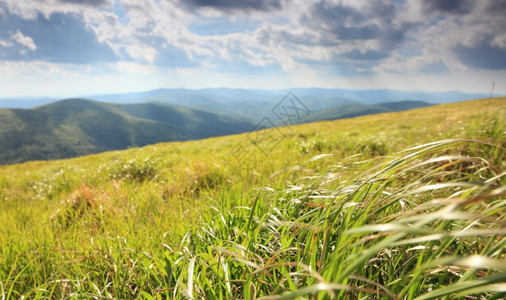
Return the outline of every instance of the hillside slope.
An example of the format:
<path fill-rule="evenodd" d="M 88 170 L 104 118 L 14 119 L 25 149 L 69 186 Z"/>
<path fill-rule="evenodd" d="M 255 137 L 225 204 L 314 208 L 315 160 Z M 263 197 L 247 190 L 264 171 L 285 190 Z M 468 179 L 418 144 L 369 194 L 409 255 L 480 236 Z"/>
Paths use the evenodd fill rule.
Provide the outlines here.
<path fill-rule="evenodd" d="M 118 105 L 102 103 L 83 99 L 68 99 L 28 110 L 16 109 L 0 109 L 0 117 L 3 121 L 0 125 L 0 163 L 15 163 L 30 160 L 42 160 L 64 158 L 79 156 L 111 150 L 123 149 L 168 141 L 196 139 L 243 132 L 253 128 L 251 123 L 192 109 L 184 109 L 151 103 L 131 105 Z"/>
<path fill-rule="evenodd" d="M 342 120 L 321 122 L 187 142 L 172 142 L 57 161 L 41 161 L 0 167 L 0 294 L 7 299 L 13 298 L 214 299 L 300 298 L 373 299 L 501 298 L 504 294 L 505 258 L 506 159 L 506 97 L 428 107 L 393 113 L 385 113 Z M 30 117 L 31 111 L 7 111 L 6 114 L 26 114 Z M 82 109 L 99 104 L 84 102 Z"/>
<path fill-rule="evenodd" d="M 177 107 L 159 103 L 146 103 L 142 104 L 119 105 L 115 106 L 118 110 L 130 116 L 137 118 L 155 121 L 164 124 L 175 127 L 181 132 L 185 132 L 187 136 L 181 140 L 185 140 L 189 138 L 194 139 L 198 139 L 222 135 L 227 135 L 237 133 L 241 133 L 251 129 L 253 124 L 242 120 L 238 118 L 234 118 L 221 114 L 208 112 L 201 110 Z"/>

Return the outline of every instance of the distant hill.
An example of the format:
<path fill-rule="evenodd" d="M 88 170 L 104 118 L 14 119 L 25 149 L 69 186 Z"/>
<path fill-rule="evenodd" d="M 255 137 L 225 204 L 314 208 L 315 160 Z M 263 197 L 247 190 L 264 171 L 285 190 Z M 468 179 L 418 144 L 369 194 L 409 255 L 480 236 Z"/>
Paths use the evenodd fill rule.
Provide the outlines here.
<path fill-rule="evenodd" d="M 348 118 L 372 114 L 400 111 L 430 106 L 433 104 L 422 101 L 406 100 L 404 101 L 400 101 L 383 103 L 373 104 L 364 104 L 356 103 L 340 105 L 314 112 L 309 117 L 309 121 L 334 120 Z"/>
<path fill-rule="evenodd" d="M 152 103 L 125 105 L 108 104 L 84 99 L 68 99 L 26 110 L 22 109 L 0 109 L 0 164 L 24 162 L 30 160 L 41 160 L 67 158 L 106 151 L 147 145 L 160 142 L 189 140 L 222 135 L 226 135 L 248 131 L 253 127 L 253 123 L 203 111 Z"/>

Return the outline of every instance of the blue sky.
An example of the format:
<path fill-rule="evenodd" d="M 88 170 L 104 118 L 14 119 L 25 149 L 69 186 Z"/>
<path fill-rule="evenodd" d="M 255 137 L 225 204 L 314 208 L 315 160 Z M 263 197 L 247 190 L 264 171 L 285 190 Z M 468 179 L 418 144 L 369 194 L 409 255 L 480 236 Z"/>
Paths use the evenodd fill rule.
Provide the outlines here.
<path fill-rule="evenodd" d="M 348 88 L 353 89 L 386 88 L 406 90 L 489 92 L 494 80 L 496 93 L 506 93 L 506 0 L 395 0 L 343 0 L 337 1 L 303 0 L 0 0 L 0 97 L 35 96 L 65 97 L 106 93 L 121 93 L 162 88 L 193 88 L 218 87 L 269 89 L 304 87 Z"/>

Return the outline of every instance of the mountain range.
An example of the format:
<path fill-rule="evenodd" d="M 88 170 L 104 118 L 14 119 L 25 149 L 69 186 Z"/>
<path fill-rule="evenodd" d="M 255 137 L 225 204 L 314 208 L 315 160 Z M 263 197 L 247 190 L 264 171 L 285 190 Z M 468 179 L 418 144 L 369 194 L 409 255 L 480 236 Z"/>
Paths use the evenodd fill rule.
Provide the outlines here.
<path fill-rule="evenodd" d="M 252 130 L 264 117 L 269 115 L 284 96 L 284 91 L 238 90 L 231 89 L 179 90 L 162 89 L 143 93 L 134 93 L 122 95 L 93 96 L 93 100 L 80 98 L 62 100 L 26 109 L 14 108 L 0 109 L 0 164 L 18 163 L 30 160 L 43 160 L 67 158 L 106 151 L 123 149 L 170 141 L 180 141 L 235 134 Z M 398 111 L 427 106 L 437 103 L 437 97 L 431 98 L 433 102 L 414 100 L 399 100 L 403 92 L 372 93 L 367 98 L 367 93 L 357 92 L 357 96 L 340 97 L 337 90 L 313 89 L 296 89 L 293 95 L 308 109 L 308 115 L 296 122 L 301 123 L 347 118 L 370 114 Z M 389 94 L 394 101 L 384 101 Z M 363 97 L 359 102 L 355 97 Z"/>
<path fill-rule="evenodd" d="M 255 111 L 262 110 L 261 104 L 270 103 L 281 100 L 290 90 L 294 94 L 309 107 L 316 109 L 349 103 L 357 103 L 373 104 L 400 101 L 411 99 L 437 104 L 475 99 L 487 98 L 490 94 L 484 93 L 466 93 L 458 91 L 441 92 L 423 91 L 409 91 L 385 89 L 358 90 L 346 89 L 302 88 L 278 90 L 241 89 L 219 88 L 208 88 L 199 90 L 187 89 L 160 89 L 143 92 L 138 92 L 119 94 L 97 95 L 83 95 L 78 97 L 109 103 L 135 103 L 158 102 L 193 107 L 197 106 L 202 109 L 219 107 L 224 108 L 228 111 L 234 111 L 233 106 L 247 107 Z M 41 97 L 18 97 L 0 98 L 0 108 L 31 108 L 57 101 L 59 98 Z"/>

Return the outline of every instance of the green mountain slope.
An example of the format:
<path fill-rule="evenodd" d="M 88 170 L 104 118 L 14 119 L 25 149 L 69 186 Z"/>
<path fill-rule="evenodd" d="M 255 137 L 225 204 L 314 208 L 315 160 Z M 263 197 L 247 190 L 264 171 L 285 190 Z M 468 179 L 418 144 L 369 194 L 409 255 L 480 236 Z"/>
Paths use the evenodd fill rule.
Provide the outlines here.
<path fill-rule="evenodd" d="M 225 115 L 194 109 L 171 106 L 166 104 L 158 103 L 146 103 L 142 104 L 119 105 L 115 106 L 118 110 L 132 117 L 143 119 L 152 120 L 160 123 L 169 125 L 185 131 L 191 139 L 197 139 L 221 135 L 225 135 L 243 132 L 252 129 L 252 123 L 244 121 L 238 118 L 233 118 Z"/>
<path fill-rule="evenodd" d="M 252 124 L 196 110 L 176 108 L 152 103 L 129 105 L 118 105 L 102 103 L 83 99 L 68 99 L 28 110 L 16 109 L 0 109 L 0 163 L 15 163 L 30 160 L 40 160 L 65 158 L 106 151 L 142 146 L 167 141 L 198 139 L 207 137 L 237 133 L 246 131 L 252 128 Z"/>

